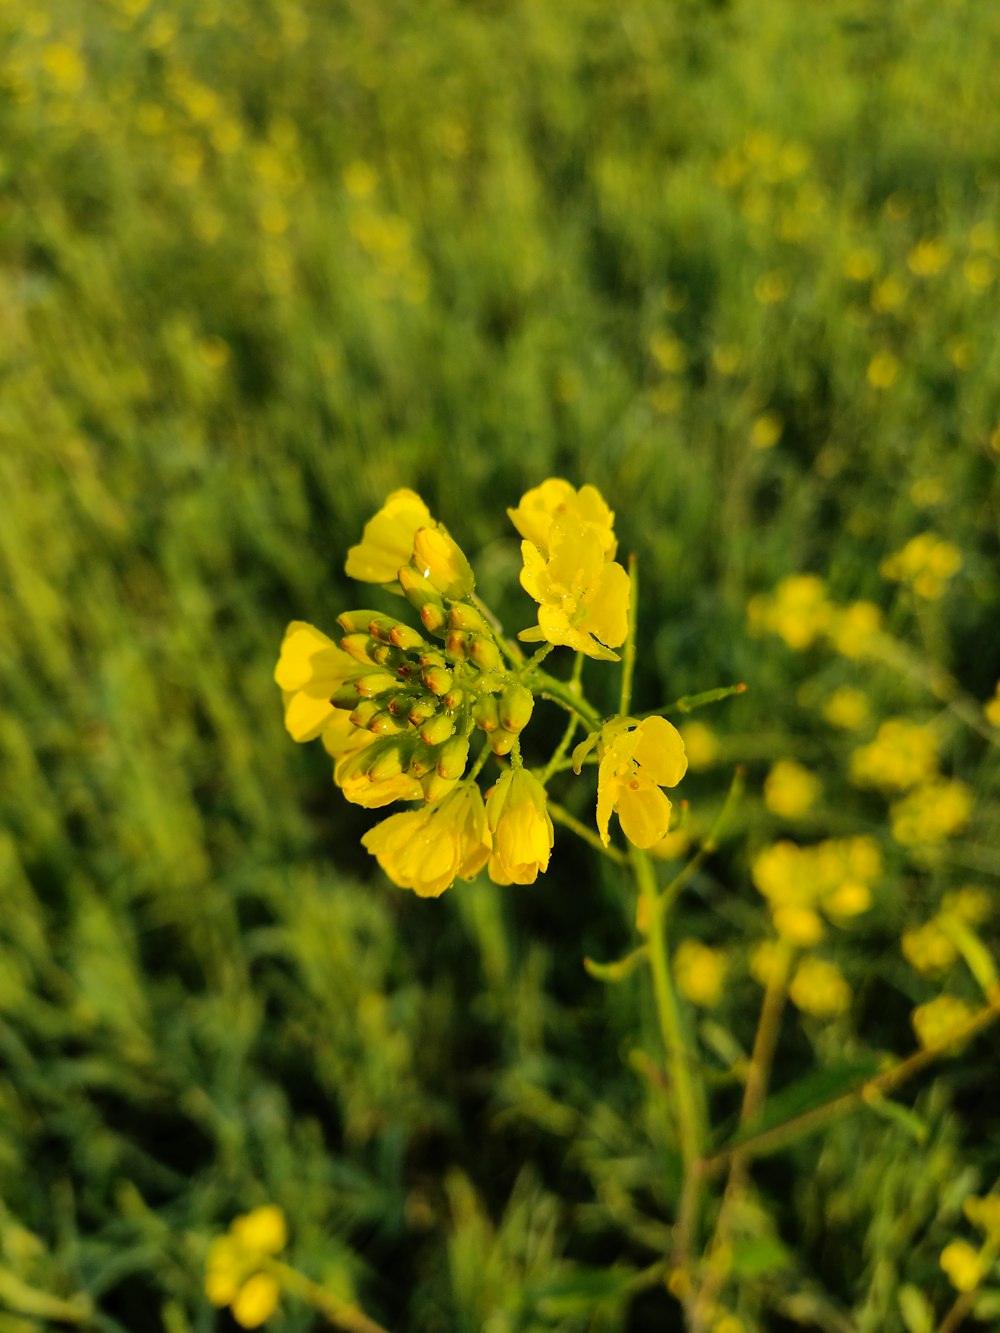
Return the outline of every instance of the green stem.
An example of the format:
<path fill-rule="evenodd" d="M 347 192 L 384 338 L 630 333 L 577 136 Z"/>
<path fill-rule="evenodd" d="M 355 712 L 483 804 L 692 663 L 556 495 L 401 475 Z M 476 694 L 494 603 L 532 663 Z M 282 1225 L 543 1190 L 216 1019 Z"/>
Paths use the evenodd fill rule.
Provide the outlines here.
<path fill-rule="evenodd" d="M 605 846 L 596 832 L 585 825 L 563 807 L 549 798 L 547 808 L 553 822 L 567 828 L 603 855 L 620 865 L 628 865 L 628 858 L 614 846 Z"/>
<path fill-rule="evenodd" d="M 492 752 L 489 742 L 487 741 L 481 749 L 471 768 L 466 776 L 466 780 L 470 781 L 474 781 L 478 776 Z"/>
<path fill-rule="evenodd" d="M 733 685 L 715 688 L 691 695 L 682 696 L 642 716 L 663 715 L 675 712 L 686 714 L 706 705 L 746 692 L 747 688 L 745 683 L 741 682 Z"/>
<path fill-rule="evenodd" d="M 655 878 L 647 853 L 631 845 L 629 855 L 638 888 L 645 904 L 649 953 L 657 1015 L 672 1087 L 677 1129 L 683 1164 L 683 1187 L 674 1234 L 673 1263 L 684 1270 L 689 1269 L 691 1249 L 697 1230 L 702 1187 L 701 1156 L 706 1130 L 703 1091 L 694 1078 L 695 1062 L 690 1051 L 669 966 L 667 936 L 669 905 L 657 891 Z"/>
<path fill-rule="evenodd" d="M 388 1333 L 385 1329 L 367 1316 L 359 1307 L 336 1296 L 289 1265 L 273 1260 L 269 1266 L 284 1290 L 298 1297 L 318 1311 L 333 1325 L 350 1333 Z"/>
<path fill-rule="evenodd" d="M 627 634 L 622 654 L 622 673 L 619 712 L 622 716 L 627 716 L 630 710 L 636 651 L 636 633 L 639 585 L 636 556 L 630 555 L 628 559 L 628 569 L 630 584 L 630 600 L 627 627 Z"/>
<path fill-rule="evenodd" d="M 665 906 L 669 907 L 694 876 L 707 858 L 717 850 L 722 832 L 735 805 L 742 795 L 745 785 L 745 771 L 741 765 L 735 769 L 726 798 L 713 824 L 695 856 L 689 861 L 666 887 L 661 895 Z"/>
<path fill-rule="evenodd" d="M 598 730 L 601 725 L 601 718 L 594 708 L 579 694 L 573 691 L 572 682 L 562 681 L 541 670 L 536 669 L 529 673 L 525 672 L 525 684 L 529 684 L 527 677 L 533 678 L 537 683 L 538 692 L 567 710 L 576 714 L 590 731 Z"/>
<path fill-rule="evenodd" d="M 563 760 L 579 724 L 579 718 L 577 714 L 571 713 L 564 734 L 551 758 L 540 775 L 540 780 L 544 786 L 554 772 L 558 771 L 562 765 L 569 768 L 569 764 L 563 765 Z M 576 654 L 570 683 L 570 687 L 578 689 L 582 667 L 583 654 Z"/>

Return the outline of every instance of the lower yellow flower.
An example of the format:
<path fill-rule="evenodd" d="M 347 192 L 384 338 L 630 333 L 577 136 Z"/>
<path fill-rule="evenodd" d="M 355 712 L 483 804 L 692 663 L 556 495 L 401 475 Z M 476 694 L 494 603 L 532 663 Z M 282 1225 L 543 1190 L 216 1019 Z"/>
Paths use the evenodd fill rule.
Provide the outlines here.
<path fill-rule="evenodd" d="M 333 719 L 335 710 L 329 699 L 347 682 L 361 675 L 363 670 L 359 663 L 323 633 L 306 622 L 292 621 L 287 628 L 274 678 L 284 695 L 286 728 L 294 740 L 304 742 L 315 739 Z"/>
<path fill-rule="evenodd" d="M 414 801 L 424 799 L 424 791 L 419 781 L 404 770 L 398 741 L 395 737 L 375 738 L 374 743 L 351 753 L 335 766 L 335 779 L 348 801 L 370 809 L 382 807 L 396 801 Z"/>
<path fill-rule="evenodd" d="M 499 885 L 531 883 L 547 869 L 554 840 L 554 830 L 547 808 L 545 791 L 540 782 L 524 768 L 507 771 L 499 780 L 487 799 L 486 813 L 493 840 L 492 854 L 489 861 L 489 876 Z"/>
<path fill-rule="evenodd" d="M 281 1252 L 287 1242 L 287 1229 L 282 1211 L 274 1205 L 265 1205 L 235 1219 L 226 1234 L 213 1240 L 206 1259 L 205 1292 L 212 1304 L 221 1307 L 229 1306 L 235 1321 L 241 1328 L 254 1329 L 263 1324 L 276 1310 L 280 1294 L 279 1282 L 268 1269 L 268 1261 Z"/>
<path fill-rule="evenodd" d="M 951 1242 L 945 1247 L 940 1256 L 940 1266 L 947 1275 L 952 1285 L 957 1291 L 965 1293 L 972 1292 L 979 1286 L 986 1274 L 987 1267 L 978 1251 L 966 1241 L 959 1239 Z"/>
<path fill-rule="evenodd" d="M 522 542 L 523 567 L 520 578 L 522 586 L 539 603 L 538 626 L 520 632 L 519 639 L 567 646 L 594 658 L 617 661 L 619 657 L 609 650 L 622 644 L 627 636 L 630 583 L 624 567 L 606 560 L 600 546 L 586 525 L 570 513 L 552 523 L 549 533 L 550 550 L 548 557 L 531 541 Z"/>
<path fill-rule="evenodd" d="M 840 969 L 833 963 L 814 957 L 808 957 L 801 961 L 789 986 L 790 997 L 799 1009 L 820 1018 L 831 1018 L 845 1012 L 849 1008 L 851 1000 L 851 990 Z"/>
<path fill-rule="evenodd" d="M 617 812 L 622 831 L 633 844 L 641 848 L 651 847 L 667 833 L 672 805 L 661 788 L 676 786 L 686 772 L 687 764 L 683 740 L 676 728 L 663 717 L 650 717 L 633 726 L 609 725 L 602 737 L 598 782 L 597 825 L 604 845 L 609 843 L 608 827 L 611 814 Z"/>
<path fill-rule="evenodd" d="M 412 553 L 415 534 L 419 528 L 434 523 L 430 512 L 421 498 L 414 491 L 403 488 L 391 493 L 382 507 L 365 526 L 361 542 L 349 550 L 344 570 L 349 576 L 360 581 L 384 584 L 396 582 L 398 570 L 409 562 Z"/>
<path fill-rule="evenodd" d="M 492 841 L 479 788 L 473 782 L 458 787 L 436 805 L 392 815 L 363 836 L 362 843 L 377 859 L 384 872 L 400 887 L 410 889 L 422 897 L 437 897 L 453 884 L 456 878 L 472 879 L 489 858 Z"/>

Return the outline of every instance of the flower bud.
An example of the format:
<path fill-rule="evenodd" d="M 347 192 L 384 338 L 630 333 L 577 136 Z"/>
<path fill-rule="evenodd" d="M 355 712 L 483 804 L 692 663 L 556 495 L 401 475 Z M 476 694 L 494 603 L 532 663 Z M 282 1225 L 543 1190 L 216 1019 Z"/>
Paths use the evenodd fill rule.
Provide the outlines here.
<path fill-rule="evenodd" d="M 387 710 L 381 710 L 374 715 L 369 722 L 367 729 L 377 735 L 397 735 L 407 729 L 407 724 L 395 717 Z"/>
<path fill-rule="evenodd" d="M 381 749 L 368 768 L 368 776 L 374 782 L 382 782 L 395 777 L 402 773 L 403 769 L 400 747 L 392 745 Z"/>
<path fill-rule="evenodd" d="M 407 768 L 408 774 L 417 779 L 422 779 L 427 775 L 436 771 L 437 756 L 431 748 L 419 742 L 414 748 L 409 758 Z"/>
<path fill-rule="evenodd" d="M 418 727 L 436 713 L 439 705 L 436 699 L 424 696 L 412 703 L 408 715 L 408 719 L 414 726 Z"/>
<path fill-rule="evenodd" d="M 357 694 L 363 698 L 369 698 L 383 694 L 394 688 L 397 683 L 394 677 L 387 672 L 372 672 L 359 677 L 354 681 L 354 688 Z"/>
<path fill-rule="evenodd" d="M 359 693 L 356 687 L 356 681 L 353 679 L 333 692 L 330 697 L 330 702 L 333 707 L 352 711 L 357 705 Z"/>
<path fill-rule="evenodd" d="M 442 606 L 431 602 L 425 602 L 419 609 L 420 618 L 426 630 L 432 634 L 441 635 L 447 622 Z"/>
<path fill-rule="evenodd" d="M 501 724 L 505 729 L 517 735 L 523 730 L 532 716 L 534 701 L 532 693 L 522 684 L 512 684 L 504 690 L 499 702 L 499 716 Z"/>
<path fill-rule="evenodd" d="M 346 634 L 362 633 L 371 634 L 370 625 L 373 619 L 377 619 L 381 613 L 369 610 L 346 611 L 337 617 L 337 622 Z"/>
<path fill-rule="evenodd" d="M 489 627 L 484 618 L 476 608 L 467 603 L 457 603 L 448 610 L 448 624 L 451 629 L 471 632 L 484 635 L 489 633 Z"/>
<path fill-rule="evenodd" d="M 468 653 L 469 635 L 457 630 L 449 630 L 445 642 L 446 651 L 451 658 L 460 661 L 466 660 Z"/>
<path fill-rule="evenodd" d="M 456 687 L 452 687 L 441 699 L 442 704 L 447 711 L 454 712 L 461 706 L 465 698 L 465 691 Z"/>
<path fill-rule="evenodd" d="M 479 698 L 472 707 L 472 715 L 476 726 L 485 733 L 489 734 L 495 732 L 499 726 L 498 707 L 496 699 L 488 695 Z"/>
<path fill-rule="evenodd" d="M 404 654 L 394 646 L 383 643 L 377 643 L 371 651 L 371 656 L 378 665 L 390 670 L 395 671 L 407 661 Z"/>
<path fill-rule="evenodd" d="M 449 691 L 453 682 L 452 674 L 443 667 L 431 665 L 423 671 L 421 678 L 426 688 L 433 694 L 441 696 Z"/>
<path fill-rule="evenodd" d="M 355 660 L 364 665 L 368 666 L 373 665 L 376 661 L 372 654 L 374 649 L 378 646 L 368 633 L 361 631 L 346 634 L 340 641 L 340 647 Z"/>
<path fill-rule="evenodd" d="M 498 756 L 504 756 L 510 753 L 517 740 L 517 736 L 501 727 L 489 736 L 489 742 L 493 753 Z"/>
<path fill-rule="evenodd" d="M 467 738 L 463 736 L 453 736 L 438 749 L 437 773 L 441 777 L 447 779 L 457 779 L 464 773 L 468 758 L 469 748 L 469 743 Z"/>
<path fill-rule="evenodd" d="M 419 729 L 420 738 L 429 746 L 435 746 L 440 745 L 454 734 L 455 726 L 454 719 L 441 712 L 427 721 Z"/>
<path fill-rule="evenodd" d="M 370 699 L 359 702 L 350 715 L 350 722 L 356 727 L 367 730 L 372 719 L 382 711 L 380 703 Z"/>
<path fill-rule="evenodd" d="M 418 571 L 410 565 L 405 565 L 399 571 L 398 578 L 404 594 L 412 606 L 421 613 L 426 604 L 441 608 L 442 624 L 446 623 L 446 615 L 443 608 L 443 601 L 440 595 Z"/>
<path fill-rule="evenodd" d="M 502 664 L 500 652 L 492 640 L 477 635 L 470 642 L 467 649 L 468 656 L 481 671 L 496 671 Z"/>
<path fill-rule="evenodd" d="M 455 786 L 457 779 L 451 778 L 442 778 L 436 770 L 427 774 L 421 781 L 425 801 L 430 805 L 440 800 L 450 792 Z"/>
<path fill-rule="evenodd" d="M 439 594 L 448 598 L 463 598 L 471 593 L 475 585 L 474 575 L 465 555 L 443 527 L 439 524 L 435 527 L 423 527 L 416 530 L 411 566 Z"/>

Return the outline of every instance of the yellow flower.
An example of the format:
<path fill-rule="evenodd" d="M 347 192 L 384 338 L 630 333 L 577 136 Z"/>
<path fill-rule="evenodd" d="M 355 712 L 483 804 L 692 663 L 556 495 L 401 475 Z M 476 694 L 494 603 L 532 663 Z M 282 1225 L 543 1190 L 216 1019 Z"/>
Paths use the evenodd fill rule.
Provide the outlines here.
<path fill-rule="evenodd" d="M 633 844 L 641 848 L 650 848 L 666 834 L 669 826 L 671 803 L 661 788 L 676 786 L 686 772 L 687 764 L 683 740 L 675 727 L 665 719 L 653 716 L 633 725 L 613 723 L 606 727 L 599 742 L 601 755 L 598 776 L 597 824 L 604 845 L 609 843 L 608 827 L 611 814 L 617 812 L 622 830 Z"/>
<path fill-rule="evenodd" d="M 337 785 L 341 786 L 344 767 L 349 758 L 372 743 L 377 739 L 375 733 L 365 728 L 356 726 L 351 720 L 351 714 L 346 709 L 334 708 L 331 715 L 322 732 L 320 738 L 324 747 L 334 760 L 334 780 Z"/>
<path fill-rule="evenodd" d="M 800 847 L 786 840 L 765 848 L 756 856 L 752 868 L 753 882 L 768 902 L 776 928 L 782 936 L 802 947 L 809 947 L 822 939 L 823 929 L 819 909 L 835 922 L 865 912 L 871 904 L 870 884 L 881 875 L 881 853 L 873 840 L 862 837 L 826 840 L 812 847 Z"/>
<path fill-rule="evenodd" d="M 890 807 L 892 834 L 895 840 L 906 847 L 941 842 L 959 832 L 968 822 L 972 808 L 972 794 L 967 785 L 956 779 L 933 779 L 918 787 Z"/>
<path fill-rule="evenodd" d="M 486 812 L 489 828 L 493 836 L 492 854 L 489 861 L 489 876 L 499 885 L 533 883 L 539 872 L 544 873 L 547 869 L 554 840 L 554 829 L 547 811 L 545 790 L 537 779 L 525 769 L 521 768 L 504 773 L 487 797 Z"/>
<path fill-rule="evenodd" d="M 690 939 L 684 941 L 678 946 L 673 961 L 673 969 L 679 990 L 695 1004 L 705 1007 L 713 1007 L 719 1002 L 727 968 L 727 960 L 723 952 Z"/>
<path fill-rule="evenodd" d="M 274 678 L 283 692 L 285 704 L 285 726 L 295 741 L 304 742 L 316 738 L 334 719 L 337 710 L 329 700 L 347 682 L 363 673 L 359 664 L 327 636 L 307 622 L 292 621 L 287 628 Z"/>
<path fill-rule="evenodd" d="M 764 798 L 767 808 L 774 813 L 786 818 L 794 819 L 804 814 L 812 807 L 822 791 L 822 785 L 813 773 L 794 760 L 779 760 L 772 767 L 764 783 Z"/>
<path fill-rule="evenodd" d="M 465 598 L 473 591 L 475 584 L 474 575 L 467 559 L 457 544 L 440 525 L 419 527 L 413 537 L 412 566 L 435 592 L 450 599 Z"/>
<path fill-rule="evenodd" d="M 781 582 L 770 597 L 754 598 L 748 608 L 748 617 L 752 631 L 768 630 L 780 635 L 791 648 L 798 651 L 809 647 L 831 624 L 835 608 L 828 602 L 824 581 L 816 575 L 803 574 L 788 577 Z"/>
<path fill-rule="evenodd" d="M 986 1267 L 978 1251 L 965 1240 L 954 1240 L 945 1247 L 940 1256 L 940 1266 L 947 1275 L 952 1285 L 957 1291 L 966 1293 L 974 1291 L 981 1284 L 986 1272 Z"/>
<path fill-rule="evenodd" d="M 345 566 L 346 574 L 360 581 L 391 585 L 396 579 L 399 568 L 407 564 L 412 554 L 415 535 L 418 529 L 434 522 L 423 500 L 414 491 L 403 488 L 391 493 L 383 506 L 365 526 L 361 542 L 350 548 Z"/>
<path fill-rule="evenodd" d="M 824 718 L 830 725 L 847 730 L 857 730 L 865 724 L 869 717 L 869 705 L 867 696 L 861 691 L 847 686 L 842 686 L 835 690 L 824 703 L 822 710 Z"/>
<path fill-rule="evenodd" d="M 262 1255 L 278 1255 L 287 1245 L 287 1227 L 283 1211 L 275 1205 L 264 1205 L 234 1220 L 230 1229 L 232 1234 L 245 1250 Z"/>
<path fill-rule="evenodd" d="M 692 721 L 683 724 L 680 730 L 690 768 L 695 771 L 705 769 L 711 766 L 719 756 L 720 750 L 719 740 L 710 727 L 700 721 Z"/>
<path fill-rule="evenodd" d="M 916 1008 L 910 1016 L 919 1044 L 926 1049 L 947 1047 L 966 1026 L 973 1014 L 963 1000 L 948 994 L 944 994 Z"/>
<path fill-rule="evenodd" d="M 875 604 L 860 600 L 836 611 L 829 628 L 830 639 L 836 650 L 848 658 L 856 659 L 873 649 L 880 635 L 882 627 L 882 613 Z"/>
<path fill-rule="evenodd" d="M 948 581 L 959 571 L 963 562 L 962 553 L 952 544 L 929 531 L 916 535 L 902 548 L 884 559 L 880 567 L 883 577 L 910 585 L 918 596 L 928 600 L 940 599 L 946 589 Z"/>
<path fill-rule="evenodd" d="M 565 645 L 594 658 L 617 661 L 617 654 L 608 650 L 623 644 L 627 634 L 630 593 L 629 578 L 623 566 L 606 560 L 592 527 L 568 512 L 552 522 L 547 535 L 551 546 L 548 558 L 534 542 L 522 541 L 523 567 L 520 578 L 523 588 L 539 603 L 538 626 L 522 631 L 518 637 L 525 641 Z"/>
<path fill-rule="evenodd" d="M 577 490 L 567 481 L 557 478 L 550 478 L 524 494 L 517 509 L 508 509 L 508 515 L 522 537 L 536 546 L 546 557 L 550 552 L 550 535 L 553 522 L 568 514 L 579 520 L 589 531 L 593 540 L 598 543 L 605 559 L 613 560 L 617 546 L 613 530 L 614 515 L 595 486 L 586 485 Z"/>
<path fill-rule="evenodd" d="M 988 701 L 984 706 L 984 712 L 986 719 L 992 726 L 1000 728 L 1000 681 L 998 681 L 993 698 Z"/>
<path fill-rule="evenodd" d="M 937 772 L 938 738 L 932 727 L 912 722 L 905 718 L 892 718 L 881 724 L 874 741 L 854 751 L 851 758 L 850 775 L 854 784 L 887 790 L 904 791 L 934 776 Z"/>
<path fill-rule="evenodd" d="M 964 1202 L 963 1209 L 969 1221 L 980 1230 L 984 1231 L 993 1245 L 1000 1244 L 1000 1196 L 993 1194 L 984 1197 L 970 1196 Z"/>
<path fill-rule="evenodd" d="M 269 1260 L 281 1252 L 287 1242 L 287 1229 L 282 1211 L 274 1205 L 265 1205 L 233 1220 L 228 1233 L 211 1241 L 206 1260 L 205 1292 L 212 1304 L 218 1307 L 230 1306 L 235 1322 L 246 1329 L 258 1328 L 276 1311 L 280 1293 L 279 1283 L 267 1268 Z"/>
<path fill-rule="evenodd" d="M 268 1273 L 257 1273 L 245 1283 L 231 1303 L 231 1310 L 233 1318 L 240 1327 L 247 1329 L 259 1328 L 277 1309 L 280 1293 L 280 1288 L 275 1278 Z"/>
<path fill-rule="evenodd" d="M 789 996 L 800 1010 L 820 1018 L 834 1017 L 846 1011 L 851 1002 L 851 990 L 840 969 L 834 964 L 815 957 L 808 957 L 801 961 L 789 986 Z"/>
<path fill-rule="evenodd" d="M 402 746 L 396 737 L 375 738 L 375 742 L 351 753 L 335 766 L 335 780 L 349 802 L 368 808 L 380 808 L 393 802 L 423 800 L 425 793 L 420 781 L 404 769 Z"/>
<path fill-rule="evenodd" d="M 435 805 L 390 816 L 365 834 L 361 841 L 393 882 L 402 888 L 412 889 L 419 897 L 438 897 L 458 879 L 472 879 L 487 861 L 492 843 L 480 790 L 473 782 L 456 788 Z"/>
<path fill-rule="evenodd" d="M 942 970 L 952 964 L 958 956 L 956 947 L 936 918 L 922 926 L 905 931 L 901 941 L 902 951 L 908 962 L 920 973 L 927 974 Z"/>

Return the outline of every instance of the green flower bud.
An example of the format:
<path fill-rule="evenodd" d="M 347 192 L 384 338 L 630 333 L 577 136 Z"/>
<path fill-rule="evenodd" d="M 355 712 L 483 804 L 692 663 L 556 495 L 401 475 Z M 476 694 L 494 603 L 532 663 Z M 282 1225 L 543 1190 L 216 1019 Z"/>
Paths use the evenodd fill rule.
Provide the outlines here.
<path fill-rule="evenodd" d="M 346 611 L 337 617 L 337 621 L 346 634 L 362 633 L 369 634 L 372 620 L 379 617 L 381 613 L 368 610 Z"/>
<path fill-rule="evenodd" d="M 449 739 L 453 735 L 455 728 L 454 719 L 441 712 L 427 721 L 419 729 L 420 738 L 429 746 L 437 746 Z"/>
<path fill-rule="evenodd" d="M 441 777 L 447 779 L 457 779 L 464 773 L 468 758 L 469 748 L 469 743 L 467 738 L 463 736 L 454 736 L 438 748 L 437 774 Z"/>
<path fill-rule="evenodd" d="M 426 688 L 433 694 L 441 696 L 447 693 L 451 688 L 453 681 L 452 673 L 441 666 L 430 665 L 422 673 L 421 678 Z"/>
<path fill-rule="evenodd" d="M 450 608 L 448 615 L 448 623 L 450 628 L 484 635 L 489 634 L 489 627 L 485 619 L 477 609 L 467 603 L 457 603 Z"/>
<path fill-rule="evenodd" d="M 413 695 L 409 693 L 404 693 L 395 696 L 387 702 L 385 706 L 389 712 L 395 716 L 402 718 L 407 718 L 411 709 L 415 703 L 415 699 Z"/>
<path fill-rule="evenodd" d="M 429 633 L 442 636 L 447 622 L 442 606 L 426 601 L 419 609 L 420 618 L 425 628 Z"/>
<path fill-rule="evenodd" d="M 502 663 L 501 655 L 495 644 L 489 639 L 479 636 L 475 636 L 468 645 L 468 656 L 480 670 L 491 671 L 498 669 Z"/>
<path fill-rule="evenodd" d="M 459 661 L 464 661 L 468 654 L 467 649 L 470 636 L 460 631 L 449 630 L 445 642 L 446 653 L 452 658 Z"/>
<path fill-rule="evenodd" d="M 443 779 L 437 771 L 428 773 L 420 782 L 424 792 L 425 801 L 429 804 L 437 802 L 451 791 L 454 787 L 457 779 Z"/>
<path fill-rule="evenodd" d="M 425 605 L 436 605 L 442 609 L 442 624 L 446 619 L 441 596 L 417 570 L 410 565 L 401 568 L 398 575 L 399 581 L 404 594 L 412 606 L 420 613 Z"/>
<path fill-rule="evenodd" d="M 456 687 L 454 687 L 442 696 L 442 704 L 444 708 L 450 712 L 456 711 L 462 704 L 465 698 L 465 691 Z"/>
<path fill-rule="evenodd" d="M 350 716 L 350 720 L 353 725 L 361 729 L 368 729 L 370 722 L 382 711 L 380 703 L 370 700 L 363 700 L 355 707 Z"/>
<path fill-rule="evenodd" d="M 409 720 L 414 726 L 418 727 L 437 712 L 439 705 L 435 698 L 429 698 L 425 696 L 412 704 L 408 716 Z"/>
<path fill-rule="evenodd" d="M 391 645 L 378 642 L 373 649 L 371 655 L 377 664 L 389 670 L 396 670 L 406 662 L 405 655 L 398 649 Z"/>
<path fill-rule="evenodd" d="M 359 695 L 355 681 L 351 680 L 340 687 L 330 697 L 331 704 L 335 707 L 351 711 L 357 706 Z M 386 679 L 391 680 L 391 676 Z"/>
<path fill-rule="evenodd" d="M 489 736 L 489 742 L 493 753 L 498 756 L 504 756 L 509 754 L 517 741 L 517 736 L 501 727 Z"/>
<path fill-rule="evenodd" d="M 368 768 L 368 773 L 372 781 L 379 782 L 388 780 L 402 773 L 403 765 L 399 746 L 390 743 L 379 748 L 379 752 Z"/>
<path fill-rule="evenodd" d="M 508 686 L 501 695 L 499 707 L 500 724 L 507 730 L 517 735 L 524 729 L 532 715 L 534 704 L 534 696 L 525 686 L 516 683 Z"/>
<path fill-rule="evenodd" d="M 358 677 L 354 682 L 354 688 L 357 694 L 364 698 L 370 698 L 383 694 L 396 687 L 397 682 L 393 675 L 386 672 L 374 672 Z"/>
<path fill-rule="evenodd" d="M 397 735 L 406 730 L 408 724 L 395 717 L 387 710 L 382 710 L 375 714 L 368 723 L 368 730 L 378 735 Z"/>
<path fill-rule="evenodd" d="M 485 733 L 489 734 L 495 732 L 500 725 L 498 711 L 498 705 L 496 699 L 488 695 L 479 698 L 473 705 L 472 714 L 476 726 Z"/>
<path fill-rule="evenodd" d="M 374 664 L 376 660 L 371 653 L 378 645 L 367 632 L 353 632 L 345 635 L 340 641 L 340 647 L 359 663 L 369 666 Z"/>
<path fill-rule="evenodd" d="M 407 771 L 409 775 L 419 780 L 432 773 L 436 773 L 436 754 L 430 747 L 418 743 L 414 748 L 408 760 Z"/>

